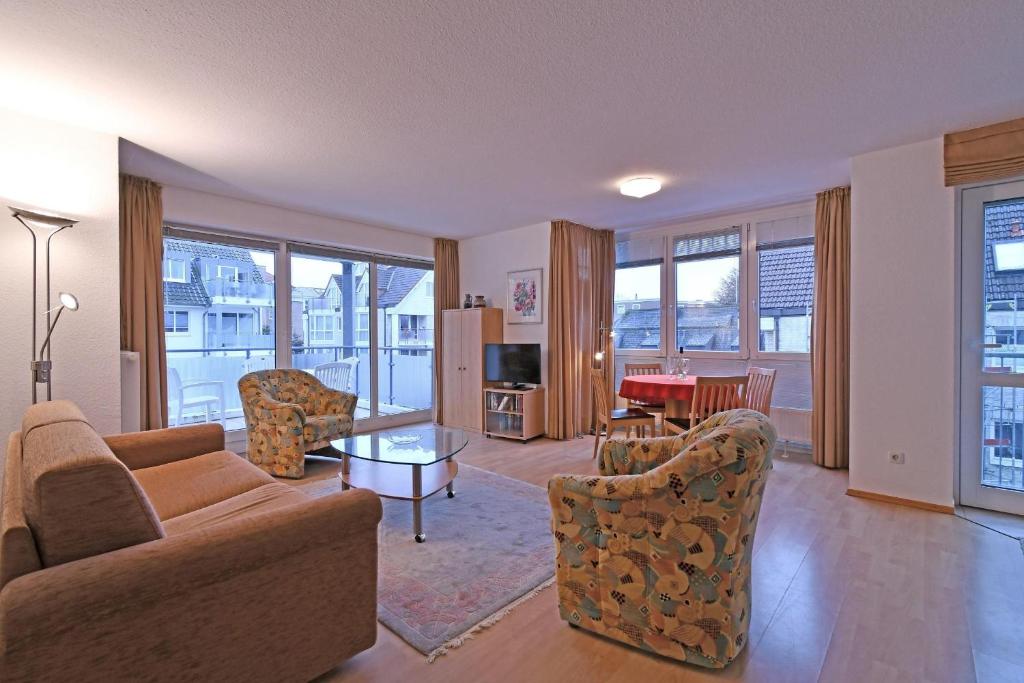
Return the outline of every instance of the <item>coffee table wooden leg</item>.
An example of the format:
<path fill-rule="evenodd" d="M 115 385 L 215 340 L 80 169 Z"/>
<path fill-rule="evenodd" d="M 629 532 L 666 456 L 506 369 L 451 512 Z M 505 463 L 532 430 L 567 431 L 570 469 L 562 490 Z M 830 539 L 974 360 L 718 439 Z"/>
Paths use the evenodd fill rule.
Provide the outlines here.
<path fill-rule="evenodd" d="M 412 465 L 413 512 L 414 536 L 416 542 L 421 543 L 425 541 L 425 535 L 422 530 L 422 514 L 421 510 L 422 484 L 422 465 Z"/>
<path fill-rule="evenodd" d="M 348 475 L 350 472 L 350 462 L 348 454 L 343 454 L 342 461 L 342 471 L 344 475 Z M 347 490 L 351 487 L 346 483 L 344 478 L 342 478 L 342 486 L 343 490 Z"/>

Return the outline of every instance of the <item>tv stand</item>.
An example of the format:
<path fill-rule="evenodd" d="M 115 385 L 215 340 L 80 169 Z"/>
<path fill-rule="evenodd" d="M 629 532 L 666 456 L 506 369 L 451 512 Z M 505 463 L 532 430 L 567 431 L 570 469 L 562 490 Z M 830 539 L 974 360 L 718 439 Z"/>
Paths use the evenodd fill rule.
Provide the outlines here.
<path fill-rule="evenodd" d="M 488 438 L 497 437 L 527 441 L 544 433 L 544 420 L 545 404 L 543 387 L 517 388 L 489 387 L 484 390 L 484 432 Z"/>

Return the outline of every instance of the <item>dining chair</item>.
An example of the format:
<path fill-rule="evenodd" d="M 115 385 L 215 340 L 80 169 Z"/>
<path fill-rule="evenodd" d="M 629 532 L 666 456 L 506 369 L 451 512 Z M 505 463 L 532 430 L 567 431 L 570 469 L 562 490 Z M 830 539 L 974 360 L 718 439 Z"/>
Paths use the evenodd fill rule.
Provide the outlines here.
<path fill-rule="evenodd" d="M 660 362 L 650 362 L 648 363 L 626 363 L 624 366 L 624 376 L 647 375 L 659 375 L 664 374 L 664 368 Z M 664 420 L 665 406 L 664 401 L 643 401 L 629 400 L 627 406 L 633 408 L 637 408 L 653 414 L 656 416 L 660 415 Z"/>
<path fill-rule="evenodd" d="M 635 429 L 638 436 L 642 438 L 646 435 L 648 426 L 653 437 L 655 426 L 655 417 L 651 414 L 642 409 L 633 407 L 609 410 L 608 392 L 604 372 L 599 369 L 591 369 L 592 386 L 595 398 L 596 415 L 595 426 L 595 440 L 593 456 L 596 460 L 603 427 L 607 440 L 617 428 L 625 428 L 628 439 L 631 430 Z"/>
<path fill-rule="evenodd" d="M 689 416 L 685 418 L 667 418 L 663 423 L 666 430 L 682 433 L 717 413 L 744 407 L 748 376 L 696 376 L 693 395 L 690 404 Z"/>
<path fill-rule="evenodd" d="M 761 413 L 770 417 L 771 401 L 776 373 L 775 369 L 752 367 L 748 369 L 748 382 L 746 390 L 746 407 Z"/>

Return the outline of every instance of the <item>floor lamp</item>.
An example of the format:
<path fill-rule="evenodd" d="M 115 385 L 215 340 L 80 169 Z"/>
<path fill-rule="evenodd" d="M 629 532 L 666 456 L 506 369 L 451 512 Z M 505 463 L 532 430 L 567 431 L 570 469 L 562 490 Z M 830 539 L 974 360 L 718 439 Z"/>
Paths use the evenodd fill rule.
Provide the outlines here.
<path fill-rule="evenodd" d="M 31 343 L 32 403 L 38 403 L 37 384 L 46 383 L 46 400 L 52 400 L 50 345 L 49 341 L 56 323 L 64 309 L 74 311 L 78 309 L 78 299 L 72 295 L 64 292 L 60 294 L 61 305 L 51 309 L 50 265 L 51 261 L 51 241 L 56 234 L 75 225 L 78 221 L 67 218 L 45 214 L 15 207 L 8 207 L 13 215 L 30 233 L 32 240 L 32 292 Z M 37 341 L 36 318 L 38 307 L 38 295 L 37 291 L 38 279 L 38 243 L 45 235 L 45 309 L 47 334 L 43 345 L 39 347 L 37 360 Z"/>

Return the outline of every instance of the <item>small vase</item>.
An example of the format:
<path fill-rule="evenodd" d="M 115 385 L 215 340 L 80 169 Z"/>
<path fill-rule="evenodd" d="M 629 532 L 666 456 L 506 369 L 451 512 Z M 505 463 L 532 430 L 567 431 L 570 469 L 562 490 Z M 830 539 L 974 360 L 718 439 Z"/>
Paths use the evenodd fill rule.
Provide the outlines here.
<path fill-rule="evenodd" d="M 473 302 L 473 308 L 481 308 L 486 307 L 486 301 L 484 295 L 476 295 Z"/>
<path fill-rule="evenodd" d="M 468 309 L 473 307 L 472 295 L 466 293 L 463 304 L 463 308 Z"/>

